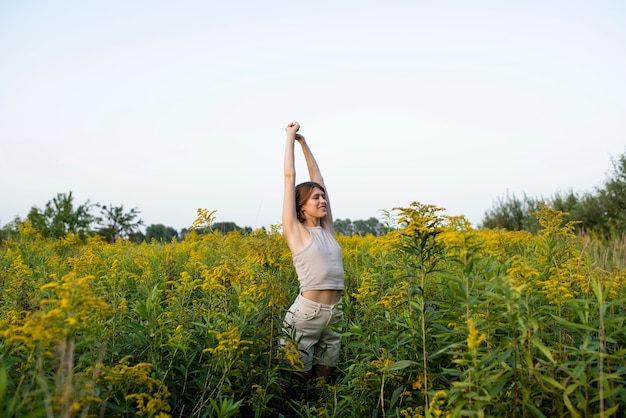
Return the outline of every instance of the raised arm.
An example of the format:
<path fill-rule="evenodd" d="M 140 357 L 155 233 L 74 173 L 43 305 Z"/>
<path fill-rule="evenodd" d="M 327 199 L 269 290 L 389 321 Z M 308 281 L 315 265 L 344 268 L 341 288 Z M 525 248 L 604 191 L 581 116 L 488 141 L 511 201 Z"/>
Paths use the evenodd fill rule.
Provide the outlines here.
<path fill-rule="evenodd" d="M 327 215 L 321 221 L 322 227 L 328 230 L 332 233 L 334 230 L 333 218 L 332 213 L 328 190 L 323 178 L 316 160 L 308 144 L 303 136 L 296 134 L 296 139 L 301 145 L 309 174 L 310 180 L 319 184 L 325 189 L 326 195 L 326 199 Z"/>
<path fill-rule="evenodd" d="M 296 140 L 296 136 L 300 126 L 297 122 L 292 122 L 286 126 L 286 140 L 284 156 L 284 193 L 282 215 L 282 221 L 283 233 L 288 245 L 292 251 L 297 247 L 299 242 L 301 242 L 300 223 L 297 217 L 295 199 L 295 180 L 296 176 L 295 167 L 294 148 Z"/>

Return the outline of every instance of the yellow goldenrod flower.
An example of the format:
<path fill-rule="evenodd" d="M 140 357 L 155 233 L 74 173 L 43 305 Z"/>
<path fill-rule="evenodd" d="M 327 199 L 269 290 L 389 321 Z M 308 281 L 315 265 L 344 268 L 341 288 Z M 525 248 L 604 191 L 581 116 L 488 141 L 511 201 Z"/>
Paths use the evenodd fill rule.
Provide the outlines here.
<path fill-rule="evenodd" d="M 467 321 L 468 331 L 467 342 L 468 348 L 470 352 L 475 353 L 479 345 L 486 339 L 486 335 L 478 331 L 475 326 L 473 318 L 468 318 Z"/>
<path fill-rule="evenodd" d="M 202 351 L 215 355 L 218 354 L 237 355 L 249 348 L 245 346 L 252 344 L 252 341 L 246 340 L 242 340 L 238 328 L 230 323 L 228 325 L 228 331 L 220 332 L 213 330 L 209 330 L 209 333 L 216 335 L 218 343 L 217 347 L 207 348 Z"/>
<path fill-rule="evenodd" d="M 302 370 L 304 365 L 300 358 L 299 352 L 297 346 L 295 342 L 290 340 L 280 347 L 277 354 L 278 359 L 286 361 L 291 369 L 296 370 Z"/>

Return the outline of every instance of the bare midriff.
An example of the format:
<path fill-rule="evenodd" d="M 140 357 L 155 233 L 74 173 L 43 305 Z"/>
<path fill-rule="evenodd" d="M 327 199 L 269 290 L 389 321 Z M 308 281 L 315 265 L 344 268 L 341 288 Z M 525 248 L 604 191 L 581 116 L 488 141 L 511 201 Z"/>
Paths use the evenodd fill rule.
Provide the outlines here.
<path fill-rule="evenodd" d="M 301 293 L 304 298 L 311 300 L 318 303 L 329 305 L 333 305 L 337 303 L 341 300 L 342 294 L 342 290 L 329 290 L 308 290 Z"/>

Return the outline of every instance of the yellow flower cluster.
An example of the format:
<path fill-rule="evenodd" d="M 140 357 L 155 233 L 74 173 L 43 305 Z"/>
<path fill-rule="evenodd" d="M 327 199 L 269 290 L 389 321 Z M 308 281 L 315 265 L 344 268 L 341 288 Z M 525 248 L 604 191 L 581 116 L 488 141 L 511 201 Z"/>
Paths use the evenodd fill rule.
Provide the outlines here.
<path fill-rule="evenodd" d="M 213 210 L 209 211 L 208 209 L 204 208 L 197 208 L 197 217 L 193 222 L 191 228 L 192 230 L 200 228 L 210 228 L 212 225 L 216 217 L 215 214 L 218 210 Z"/>
<path fill-rule="evenodd" d="M 238 328 L 229 322 L 227 331 L 221 332 L 210 329 L 208 332 L 215 335 L 218 343 L 216 347 L 205 348 L 203 351 L 213 355 L 222 354 L 237 356 L 248 349 L 247 345 L 252 344 L 252 341 L 242 339 Z"/>
<path fill-rule="evenodd" d="M 14 324 L 13 328 L 7 328 L 1 333 L 7 343 L 18 343 L 22 349 L 31 349 L 37 345 L 46 346 L 63 342 L 68 336 L 82 327 L 91 325 L 99 318 L 110 312 L 110 307 L 102 298 L 94 295 L 89 284 L 94 280 L 94 276 L 77 277 L 74 271 L 64 275 L 60 282 L 54 281 L 41 286 L 40 290 L 50 297 L 40 300 L 39 304 L 41 309 L 30 312 L 24 319 L 20 325 Z"/>
<path fill-rule="evenodd" d="M 18 224 L 18 229 L 20 234 L 26 238 L 41 239 L 42 235 L 36 230 L 30 222 L 31 221 L 26 221 Z"/>
<path fill-rule="evenodd" d="M 447 402 L 447 392 L 443 390 L 439 390 L 434 393 L 428 405 L 428 414 L 424 415 L 424 406 L 413 407 L 409 407 L 402 410 L 400 412 L 401 417 L 406 418 L 425 418 L 425 416 L 434 417 L 444 417 L 448 418 L 452 415 L 446 410 Z M 413 390 L 421 389 L 423 385 L 423 378 L 421 374 L 413 385 Z"/>
<path fill-rule="evenodd" d="M 371 365 L 378 369 L 382 369 L 388 367 L 393 364 L 395 360 L 393 358 L 391 354 L 388 350 L 387 350 L 383 348 L 380 349 L 381 353 L 380 357 L 375 359 L 370 362 Z"/>
<path fill-rule="evenodd" d="M 419 406 L 414 408 L 413 407 L 409 407 L 402 410 L 400 412 L 401 417 L 406 418 L 424 418 L 424 408 L 423 406 Z"/>
<path fill-rule="evenodd" d="M 441 390 L 434 393 L 429 405 L 429 412 L 431 417 L 446 417 L 446 418 L 451 416 L 451 414 L 447 413 L 445 408 L 446 404 L 447 392 L 445 391 Z"/>
<path fill-rule="evenodd" d="M 549 303 L 558 305 L 577 296 L 578 292 L 574 288 L 574 280 L 580 281 L 580 277 L 574 277 L 579 275 L 567 267 L 571 260 L 567 260 L 561 267 L 557 265 L 549 269 L 550 274 L 546 279 L 541 281 L 541 292 L 544 293 Z"/>
<path fill-rule="evenodd" d="M 387 311 L 394 312 L 400 308 L 406 300 L 406 294 L 402 294 L 395 292 L 392 290 L 391 294 L 384 295 L 376 304 L 377 306 L 381 306 Z"/>
<path fill-rule="evenodd" d="M 291 340 L 284 343 L 278 350 L 277 355 L 278 360 L 286 361 L 289 366 L 292 370 L 301 370 L 304 366 L 300 358 L 299 352 L 297 346 L 295 342 Z"/>
<path fill-rule="evenodd" d="M 246 285 L 239 295 L 239 309 L 247 315 L 257 311 L 261 308 L 260 304 L 269 294 L 268 306 L 271 306 L 275 304 L 275 299 L 268 283 L 257 283 L 253 280 L 252 282 Z"/>
<path fill-rule="evenodd" d="M 357 292 L 352 294 L 352 296 L 362 303 L 367 305 L 369 299 L 374 297 L 378 295 L 380 291 L 380 286 L 371 268 L 367 271 L 360 277 L 360 282 L 359 287 Z"/>
<path fill-rule="evenodd" d="M 205 269 L 201 271 L 203 281 L 201 285 L 202 289 L 210 293 L 224 294 L 230 286 L 229 278 L 233 276 L 232 266 L 224 264 L 216 266 L 211 269 Z"/>
<path fill-rule="evenodd" d="M 169 413 L 171 408 L 168 402 L 170 395 L 169 389 L 162 381 L 151 377 L 152 369 L 152 364 L 146 363 L 139 363 L 135 365 L 128 365 L 129 358 L 124 358 L 122 362 L 114 367 L 106 373 L 101 373 L 100 380 L 122 388 L 126 388 L 123 394 L 125 400 L 136 402 L 136 415 L 153 417 L 166 418 L 170 417 Z"/>
<path fill-rule="evenodd" d="M 483 333 L 481 333 L 476 329 L 473 318 L 468 318 L 467 321 L 468 330 L 467 341 L 468 348 L 471 353 L 476 353 L 477 348 L 486 340 L 486 335 Z"/>
<path fill-rule="evenodd" d="M 415 382 L 413 382 L 412 386 L 412 390 L 419 390 L 421 391 L 424 387 L 424 375 L 420 373 L 416 377 Z"/>
<path fill-rule="evenodd" d="M 3 256 L 10 264 L 8 270 L 8 274 L 11 280 L 3 280 L 2 302 L 5 310 L 10 307 L 21 315 L 30 308 L 35 292 L 32 280 L 33 270 L 25 263 L 23 253 L 18 249 L 8 248 Z"/>
<path fill-rule="evenodd" d="M 539 270 L 532 265 L 529 260 L 519 255 L 514 255 L 511 259 L 511 264 L 506 273 L 511 282 L 511 285 L 515 288 L 522 289 L 531 284 L 532 281 L 537 279 L 540 275 Z"/>

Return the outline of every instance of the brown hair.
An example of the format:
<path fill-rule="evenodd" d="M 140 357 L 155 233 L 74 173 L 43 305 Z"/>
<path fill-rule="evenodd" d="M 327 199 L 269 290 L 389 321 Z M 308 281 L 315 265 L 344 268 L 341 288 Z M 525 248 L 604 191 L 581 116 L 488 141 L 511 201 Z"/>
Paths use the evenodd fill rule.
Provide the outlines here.
<path fill-rule="evenodd" d="M 298 220 L 302 223 L 306 220 L 305 219 L 301 211 L 302 206 L 308 201 L 313 192 L 314 188 L 318 188 L 322 190 L 323 193 L 326 193 L 325 189 L 318 183 L 309 181 L 297 185 L 295 189 L 295 196 L 296 212 Z"/>

